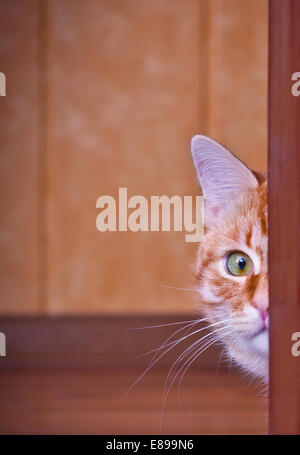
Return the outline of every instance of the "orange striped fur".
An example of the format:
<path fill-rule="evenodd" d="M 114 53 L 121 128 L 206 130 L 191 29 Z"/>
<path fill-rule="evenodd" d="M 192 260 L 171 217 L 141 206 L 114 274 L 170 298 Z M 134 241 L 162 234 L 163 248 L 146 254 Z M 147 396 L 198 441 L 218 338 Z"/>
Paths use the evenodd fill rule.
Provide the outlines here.
<path fill-rule="evenodd" d="M 205 199 L 205 232 L 199 247 L 195 270 L 200 311 L 215 328 L 229 358 L 245 370 L 268 382 L 268 283 L 267 250 L 268 246 L 267 185 L 266 176 L 252 172 L 232 154 L 211 139 L 196 135 L 192 142 L 192 151 L 194 162 Z M 229 254 L 236 251 L 245 253 L 252 259 L 253 271 L 248 276 L 233 276 L 225 266 Z"/>

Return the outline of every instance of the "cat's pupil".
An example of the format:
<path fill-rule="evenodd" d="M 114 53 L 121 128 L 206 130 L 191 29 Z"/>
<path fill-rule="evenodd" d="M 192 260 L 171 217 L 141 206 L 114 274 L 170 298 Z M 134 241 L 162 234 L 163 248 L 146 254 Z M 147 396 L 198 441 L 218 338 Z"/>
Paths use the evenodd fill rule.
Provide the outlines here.
<path fill-rule="evenodd" d="M 246 259 L 242 257 L 241 257 L 238 262 L 238 263 L 240 270 L 243 270 L 246 264 Z"/>

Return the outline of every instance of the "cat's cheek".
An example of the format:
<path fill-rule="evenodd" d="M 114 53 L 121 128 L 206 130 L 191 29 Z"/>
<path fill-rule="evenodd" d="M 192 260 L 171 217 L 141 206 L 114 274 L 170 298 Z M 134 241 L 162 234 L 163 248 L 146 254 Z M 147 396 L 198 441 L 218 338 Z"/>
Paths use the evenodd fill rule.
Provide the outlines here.
<path fill-rule="evenodd" d="M 202 302 L 207 304 L 214 305 L 222 303 L 222 298 L 215 293 L 212 287 L 205 282 L 200 288 L 199 286 L 198 292 Z"/>
<path fill-rule="evenodd" d="M 268 383 L 268 354 L 263 355 L 258 353 L 257 349 L 250 345 L 249 340 L 246 344 L 245 341 L 240 340 L 239 345 L 232 345 L 228 347 L 228 356 L 239 366 L 247 373 L 251 373 L 256 377 L 262 379 L 266 383 Z"/>
<path fill-rule="evenodd" d="M 257 354 L 267 358 L 269 353 L 269 335 L 268 330 L 264 330 L 264 331 L 260 333 L 254 337 L 250 340 L 252 350 L 254 350 Z"/>

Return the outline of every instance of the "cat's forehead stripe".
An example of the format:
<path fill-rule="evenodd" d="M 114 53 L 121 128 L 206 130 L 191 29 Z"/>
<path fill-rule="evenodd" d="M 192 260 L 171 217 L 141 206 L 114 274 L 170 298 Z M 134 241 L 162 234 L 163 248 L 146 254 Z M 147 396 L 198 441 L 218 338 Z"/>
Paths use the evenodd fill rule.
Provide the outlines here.
<path fill-rule="evenodd" d="M 251 230 L 250 226 L 246 234 L 245 241 L 246 244 L 249 248 L 251 245 L 252 229 Z"/>
<path fill-rule="evenodd" d="M 260 276 L 258 275 L 252 274 L 254 275 L 249 276 L 249 278 L 246 282 L 246 291 L 248 294 L 248 298 L 251 299 L 252 299 L 256 290 Z"/>

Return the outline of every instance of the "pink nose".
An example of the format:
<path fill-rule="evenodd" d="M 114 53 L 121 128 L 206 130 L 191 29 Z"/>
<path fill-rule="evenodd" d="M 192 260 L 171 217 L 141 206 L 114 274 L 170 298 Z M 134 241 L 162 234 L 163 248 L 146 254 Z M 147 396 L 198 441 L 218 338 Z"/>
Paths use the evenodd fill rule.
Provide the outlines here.
<path fill-rule="evenodd" d="M 264 322 L 265 322 L 266 318 L 267 320 L 268 314 L 268 310 L 259 310 L 260 314 L 261 317 Z"/>
<path fill-rule="evenodd" d="M 268 315 L 269 317 L 268 308 L 269 304 L 268 299 L 268 295 L 264 293 L 258 293 L 254 296 L 253 303 L 253 304 L 257 309 L 263 322 L 267 327 L 268 325 Z"/>

